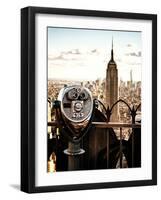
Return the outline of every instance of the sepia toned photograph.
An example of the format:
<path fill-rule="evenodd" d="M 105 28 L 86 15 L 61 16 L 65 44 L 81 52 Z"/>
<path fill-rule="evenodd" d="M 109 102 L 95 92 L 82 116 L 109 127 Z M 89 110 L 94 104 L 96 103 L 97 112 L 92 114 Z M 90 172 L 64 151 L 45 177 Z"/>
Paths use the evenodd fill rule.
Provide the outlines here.
<path fill-rule="evenodd" d="M 62 171 L 88 170 L 109 169 L 134 168 L 140 168 L 142 164 L 141 159 L 141 114 L 142 80 L 142 35 L 141 31 L 131 31 L 100 29 L 96 29 L 53 27 L 47 27 L 47 73 L 48 77 L 47 88 L 48 121 L 47 142 L 47 172 L 52 174 Z"/>
<path fill-rule="evenodd" d="M 21 136 L 21 190 L 30 193 L 109 188 L 137 186 L 157 185 L 157 15 L 153 14 L 119 12 L 57 8 L 35 7 L 26 7 L 21 10 Z"/>

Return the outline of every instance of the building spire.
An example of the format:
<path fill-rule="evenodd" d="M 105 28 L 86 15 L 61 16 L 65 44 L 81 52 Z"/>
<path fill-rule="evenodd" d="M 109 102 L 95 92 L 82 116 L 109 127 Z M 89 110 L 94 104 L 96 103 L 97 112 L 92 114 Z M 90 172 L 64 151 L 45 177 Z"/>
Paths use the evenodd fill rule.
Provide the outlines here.
<path fill-rule="evenodd" d="M 111 56 L 111 61 L 114 61 L 113 50 L 113 36 L 112 39 L 112 43 Z"/>
<path fill-rule="evenodd" d="M 133 79 L 132 72 L 132 68 L 130 71 L 130 79 L 131 83 L 133 83 Z"/>

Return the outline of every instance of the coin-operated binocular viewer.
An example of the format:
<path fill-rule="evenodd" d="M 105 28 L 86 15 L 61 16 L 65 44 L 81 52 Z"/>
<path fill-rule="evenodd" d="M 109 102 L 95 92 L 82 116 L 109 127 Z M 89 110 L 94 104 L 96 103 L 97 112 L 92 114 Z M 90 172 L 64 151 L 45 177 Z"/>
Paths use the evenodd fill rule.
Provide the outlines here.
<path fill-rule="evenodd" d="M 81 86 L 67 86 L 63 88 L 62 88 L 59 93 L 58 98 L 60 109 L 60 113 L 63 124 L 62 132 L 68 137 L 68 148 L 64 150 L 64 153 L 68 155 L 68 166 L 69 170 L 75 169 L 79 168 L 76 166 L 79 165 L 79 155 L 86 153 L 84 149 L 80 148 L 80 143 L 84 135 L 89 131 L 94 114 L 94 108 L 95 104 L 90 91 L 86 88 Z"/>

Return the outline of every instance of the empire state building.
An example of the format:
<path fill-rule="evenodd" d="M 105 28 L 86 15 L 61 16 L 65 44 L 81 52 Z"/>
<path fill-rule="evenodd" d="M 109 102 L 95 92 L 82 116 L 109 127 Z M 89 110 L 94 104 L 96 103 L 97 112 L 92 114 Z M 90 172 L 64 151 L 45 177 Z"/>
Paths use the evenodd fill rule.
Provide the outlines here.
<path fill-rule="evenodd" d="M 114 60 L 113 43 L 113 39 L 112 41 L 111 58 L 109 62 L 108 63 L 106 73 L 106 99 L 107 107 L 111 108 L 114 103 L 118 100 L 118 74 L 117 65 L 115 61 Z M 115 105 L 112 111 L 112 115 L 111 116 L 110 121 L 118 121 L 118 105 Z"/>

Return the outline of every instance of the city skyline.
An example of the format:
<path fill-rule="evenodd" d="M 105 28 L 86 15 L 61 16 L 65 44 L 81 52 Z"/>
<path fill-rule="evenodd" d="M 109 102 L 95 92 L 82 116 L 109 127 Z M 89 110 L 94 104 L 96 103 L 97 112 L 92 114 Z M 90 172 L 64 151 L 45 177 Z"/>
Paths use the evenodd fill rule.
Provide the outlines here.
<path fill-rule="evenodd" d="M 130 71 L 134 72 L 133 73 L 133 81 L 141 81 L 141 32 L 114 31 L 108 30 L 97 30 L 77 29 L 61 28 L 57 28 L 50 27 L 48 30 L 48 79 L 56 79 L 79 80 L 83 81 L 88 80 L 104 79 L 106 76 L 106 71 L 107 65 L 110 59 L 112 36 L 114 41 L 114 58 L 117 64 L 118 70 L 118 78 L 124 81 L 130 80 Z"/>

